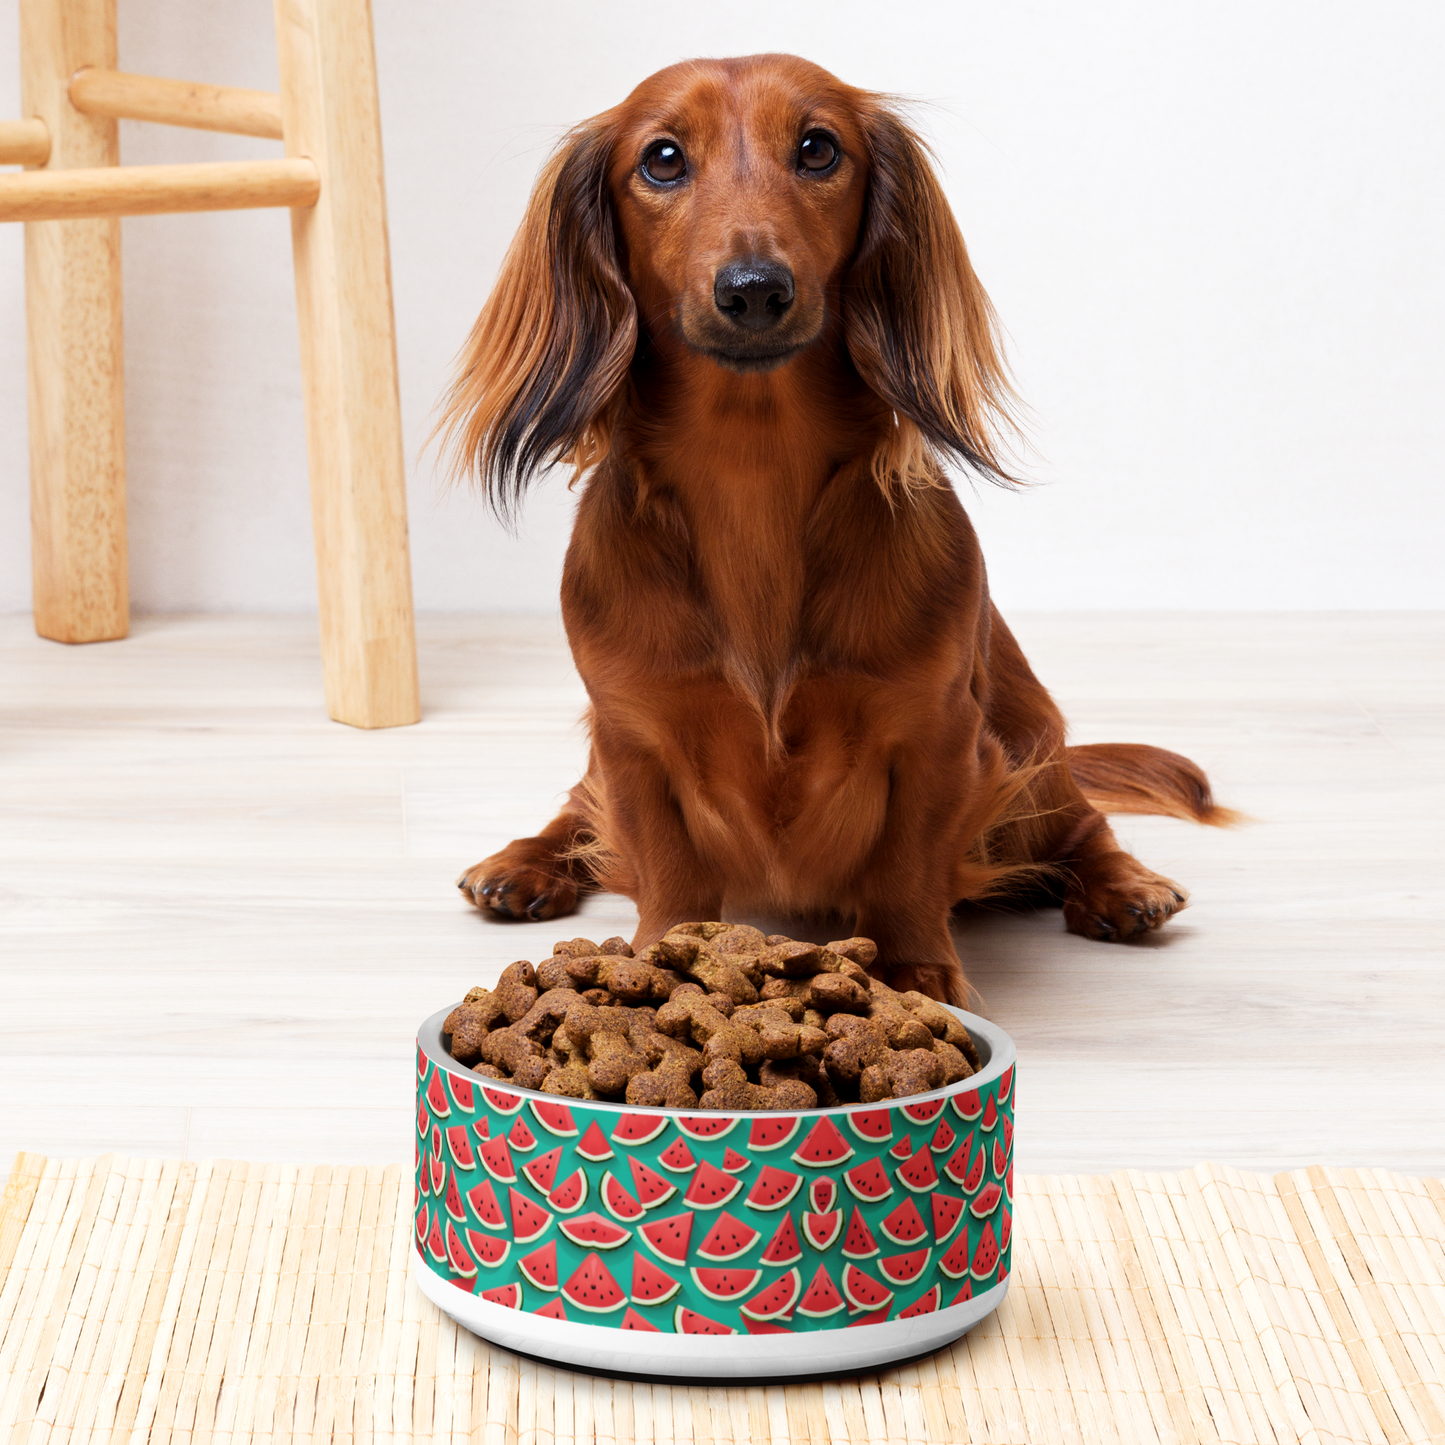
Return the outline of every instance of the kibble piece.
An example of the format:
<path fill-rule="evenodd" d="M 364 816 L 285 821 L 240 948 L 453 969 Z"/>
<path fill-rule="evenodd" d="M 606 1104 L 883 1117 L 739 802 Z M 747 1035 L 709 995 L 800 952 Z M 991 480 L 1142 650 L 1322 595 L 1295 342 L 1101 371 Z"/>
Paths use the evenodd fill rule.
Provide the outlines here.
<path fill-rule="evenodd" d="M 620 936 L 613 936 L 603 941 L 598 947 L 598 952 L 605 955 L 621 956 L 629 958 L 633 957 L 633 950 L 630 944 Z"/>
<path fill-rule="evenodd" d="M 511 964 L 503 970 L 493 993 L 498 1000 L 506 1017 L 514 1022 L 526 1015 L 536 1000 L 538 994 L 536 973 L 530 961 L 523 960 Z"/>
<path fill-rule="evenodd" d="M 811 980 L 809 999 L 811 1005 L 825 1015 L 840 1012 L 863 1015 L 871 1006 L 871 994 L 855 980 L 841 973 L 819 975 Z"/>
<path fill-rule="evenodd" d="M 808 1109 L 816 1106 L 817 1098 L 813 1090 L 799 1080 L 785 1080 L 773 1087 L 751 1083 L 740 1064 L 730 1059 L 721 1059 L 710 1064 L 703 1070 L 703 1081 L 707 1088 L 699 1103 L 705 1109 Z"/>

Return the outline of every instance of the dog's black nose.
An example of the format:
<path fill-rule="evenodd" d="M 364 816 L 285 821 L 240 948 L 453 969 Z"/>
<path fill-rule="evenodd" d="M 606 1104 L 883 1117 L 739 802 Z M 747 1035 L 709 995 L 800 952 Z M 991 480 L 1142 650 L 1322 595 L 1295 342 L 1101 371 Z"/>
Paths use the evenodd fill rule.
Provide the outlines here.
<path fill-rule="evenodd" d="M 789 267 L 777 261 L 746 260 L 725 265 L 716 274 L 714 292 L 716 307 L 738 324 L 750 330 L 759 331 L 774 327 L 781 319 L 794 299 L 794 278 Z"/>

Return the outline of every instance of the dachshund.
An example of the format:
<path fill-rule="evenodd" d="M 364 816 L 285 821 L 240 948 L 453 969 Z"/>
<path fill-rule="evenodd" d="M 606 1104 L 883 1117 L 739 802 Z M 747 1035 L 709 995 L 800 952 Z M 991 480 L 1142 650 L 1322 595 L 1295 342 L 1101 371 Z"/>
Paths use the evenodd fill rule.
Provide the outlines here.
<path fill-rule="evenodd" d="M 636 901 L 640 948 L 679 922 L 755 913 L 844 918 L 878 945 L 878 976 L 956 1004 L 969 992 L 948 928 L 956 904 L 1006 893 L 1061 904 L 1067 928 L 1096 940 L 1137 939 L 1186 906 L 1186 892 L 1121 849 L 1104 812 L 1162 813 L 1220 826 L 1232 820 L 1192 761 L 1146 745 L 1065 746 L 1065 722 L 990 600 L 981 550 L 944 465 L 1009 486 L 1001 438 L 1015 423 L 995 317 L 924 147 L 890 98 L 853 88 L 799 57 L 766 55 L 676 64 L 644 81 L 621 105 L 573 129 L 542 172 L 495 286 L 466 344 L 439 424 L 458 471 L 474 474 L 505 521 L 539 471 L 566 462 L 582 487 L 562 578 L 562 612 L 572 653 L 591 700 L 589 769 L 556 819 L 466 871 L 457 886 L 495 918 L 549 919 L 572 911 L 583 891 L 609 888 Z"/>

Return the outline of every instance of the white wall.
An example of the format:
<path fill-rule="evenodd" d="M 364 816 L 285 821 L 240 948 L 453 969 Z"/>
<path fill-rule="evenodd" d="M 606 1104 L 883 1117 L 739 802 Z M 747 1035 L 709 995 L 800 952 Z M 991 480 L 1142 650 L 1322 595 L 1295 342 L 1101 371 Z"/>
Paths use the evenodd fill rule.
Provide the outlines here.
<path fill-rule="evenodd" d="M 534 492 L 519 540 L 506 539 L 469 494 L 443 496 L 431 456 L 417 456 L 454 353 L 481 303 L 549 142 L 563 127 L 614 102 L 647 73 L 682 56 L 780 49 L 806 54 L 851 82 L 930 100 L 925 119 L 975 260 L 1006 324 L 1020 388 L 1033 409 L 1039 486 L 1023 496 L 988 491 L 968 503 L 983 533 L 998 596 L 1011 608 L 1409 608 L 1445 605 L 1441 566 L 1442 200 L 1438 90 L 1445 12 L 1430 0 L 1112 0 L 991 4 L 978 0 L 743 0 L 669 7 L 619 0 L 375 0 L 418 605 L 430 609 L 551 610 L 571 500 L 557 482 Z M 306 609 L 313 585 L 287 224 L 282 212 L 125 221 L 126 347 L 133 594 L 138 609 Z M 124 68 L 250 86 L 275 86 L 269 3 L 261 0 L 120 0 Z M 28 607 L 22 273 L 19 227 L 0 227 L 0 610 Z M 123 159 L 143 162 L 275 153 L 265 142 L 124 124 Z M 0 115 L 17 113 L 15 0 L 0 0 Z"/>

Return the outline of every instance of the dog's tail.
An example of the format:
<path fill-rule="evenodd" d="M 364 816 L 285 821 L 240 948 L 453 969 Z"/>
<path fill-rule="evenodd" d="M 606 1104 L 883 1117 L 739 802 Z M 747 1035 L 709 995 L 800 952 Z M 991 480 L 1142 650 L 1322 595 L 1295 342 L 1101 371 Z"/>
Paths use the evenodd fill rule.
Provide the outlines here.
<path fill-rule="evenodd" d="M 1152 746 L 1135 744 L 1096 744 L 1066 748 L 1065 755 L 1070 772 L 1088 802 L 1103 813 L 1166 815 L 1217 827 L 1232 827 L 1246 821 L 1244 815 L 1215 803 L 1207 776 L 1194 762 L 1174 752 Z"/>

